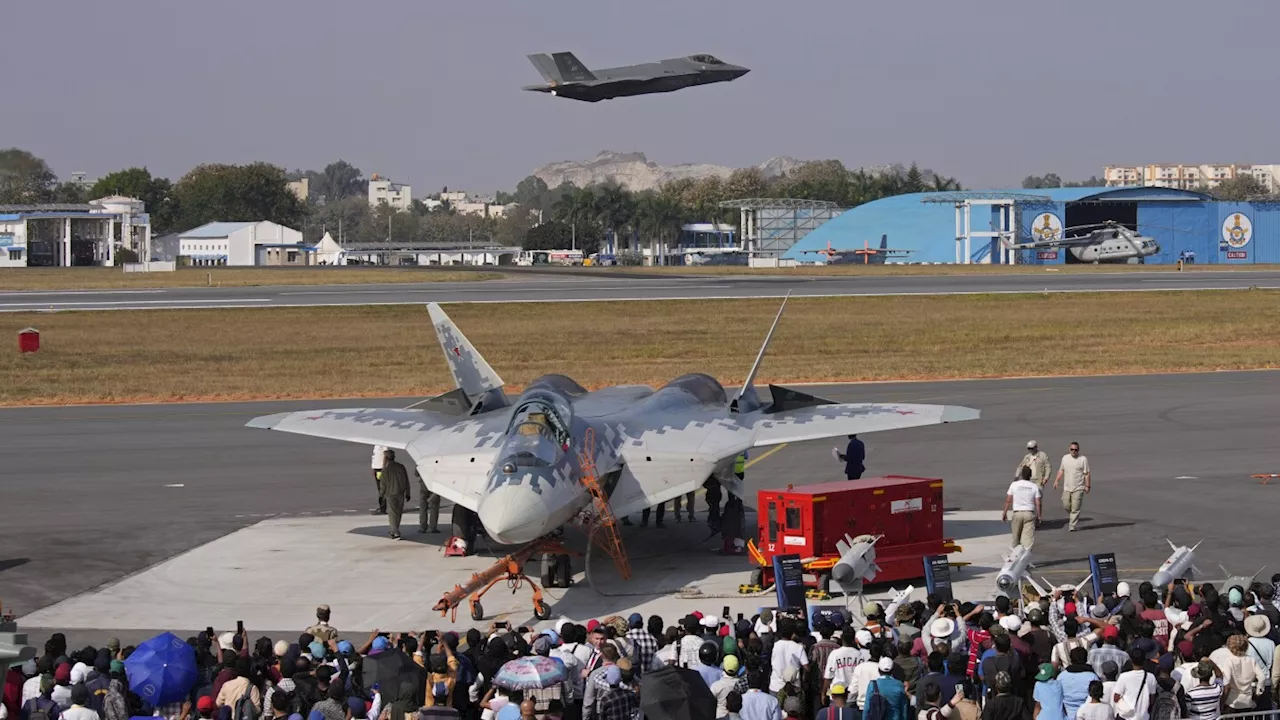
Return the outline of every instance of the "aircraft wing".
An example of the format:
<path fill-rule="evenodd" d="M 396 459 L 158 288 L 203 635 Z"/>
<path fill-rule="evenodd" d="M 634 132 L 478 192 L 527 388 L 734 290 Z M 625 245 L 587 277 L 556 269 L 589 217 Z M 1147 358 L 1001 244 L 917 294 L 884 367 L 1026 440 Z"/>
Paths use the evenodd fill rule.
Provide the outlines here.
<path fill-rule="evenodd" d="M 409 452 L 428 490 L 472 510 L 476 510 L 487 483 L 487 477 L 502 441 L 507 415 L 502 412 L 470 417 L 460 417 L 419 409 L 374 408 L 303 411 L 258 417 L 246 424 L 251 427 L 371 445 L 380 445 Z"/>
<path fill-rule="evenodd" d="M 651 425 L 654 429 L 633 433 L 621 447 L 624 469 L 611 497 L 611 510 L 619 516 L 630 514 L 697 489 L 714 473 L 734 495 L 742 496 L 741 484 L 731 471 L 734 459 L 743 451 L 780 444 L 979 419 L 980 411 L 966 407 L 916 404 L 830 404 L 774 413 L 753 413 L 742 416 L 710 418 L 686 417 L 682 423 L 671 423 L 672 417 Z"/>

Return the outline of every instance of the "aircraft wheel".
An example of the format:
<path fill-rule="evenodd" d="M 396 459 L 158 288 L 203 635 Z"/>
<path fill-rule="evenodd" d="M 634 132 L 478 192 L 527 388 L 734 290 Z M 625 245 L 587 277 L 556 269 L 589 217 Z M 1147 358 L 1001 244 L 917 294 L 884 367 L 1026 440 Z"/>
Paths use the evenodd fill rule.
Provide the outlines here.
<path fill-rule="evenodd" d="M 570 556 L 566 554 L 561 554 L 556 557 L 555 572 L 553 573 L 558 579 L 558 587 L 565 588 L 571 587 L 573 583 L 572 574 L 572 566 Z"/>
<path fill-rule="evenodd" d="M 548 620 L 551 616 L 551 610 L 545 603 L 534 603 L 534 615 L 539 620 Z"/>
<path fill-rule="evenodd" d="M 483 619 L 484 613 L 482 605 L 478 602 L 471 605 L 471 616 L 474 621 L 479 621 Z"/>

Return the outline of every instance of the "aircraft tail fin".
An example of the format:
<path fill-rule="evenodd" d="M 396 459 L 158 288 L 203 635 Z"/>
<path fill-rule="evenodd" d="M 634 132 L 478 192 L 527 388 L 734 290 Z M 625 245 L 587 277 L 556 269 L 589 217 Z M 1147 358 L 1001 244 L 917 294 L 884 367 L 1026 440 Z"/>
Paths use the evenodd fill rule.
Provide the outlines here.
<path fill-rule="evenodd" d="M 790 294 L 788 292 L 762 345 L 751 369 L 737 395 L 730 405 L 731 412 L 748 412 L 759 409 L 762 405 L 755 387 L 754 382 L 766 353 L 767 348 L 779 322 Z"/>
<path fill-rule="evenodd" d="M 427 307 L 439 341 L 456 384 L 467 396 L 471 402 L 475 402 L 482 396 L 491 391 L 499 390 L 505 385 L 503 381 L 446 314 L 437 303 L 429 303 Z"/>
<path fill-rule="evenodd" d="M 880 250 L 887 250 L 888 248 L 887 234 L 882 234 L 880 245 Z"/>
<path fill-rule="evenodd" d="M 566 82 L 581 82 L 595 80 L 595 76 L 569 51 L 549 54 L 532 54 L 527 57 L 542 76 L 546 82 L 553 85 Z"/>

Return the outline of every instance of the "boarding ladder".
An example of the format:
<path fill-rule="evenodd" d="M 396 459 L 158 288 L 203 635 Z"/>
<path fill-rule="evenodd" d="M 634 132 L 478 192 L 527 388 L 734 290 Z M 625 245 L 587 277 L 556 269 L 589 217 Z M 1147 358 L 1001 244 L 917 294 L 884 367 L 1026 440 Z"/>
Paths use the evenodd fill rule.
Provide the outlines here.
<path fill-rule="evenodd" d="M 581 481 L 593 496 L 595 511 L 595 519 L 589 534 L 592 542 L 611 557 L 620 576 L 625 580 L 630 580 L 631 571 L 616 519 L 611 510 L 609 500 L 599 482 L 595 460 L 595 437 L 594 428 L 589 428 L 585 432 L 582 447 L 579 453 Z"/>

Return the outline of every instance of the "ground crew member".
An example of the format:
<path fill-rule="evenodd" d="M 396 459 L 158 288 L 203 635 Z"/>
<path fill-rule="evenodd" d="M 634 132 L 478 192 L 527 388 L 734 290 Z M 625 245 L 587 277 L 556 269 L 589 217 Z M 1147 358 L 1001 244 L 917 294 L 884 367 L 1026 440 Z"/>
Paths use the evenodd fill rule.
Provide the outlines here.
<path fill-rule="evenodd" d="M 1012 536 L 1011 547 L 1021 545 L 1029 551 L 1034 545 L 1035 530 L 1041 519 L 1042 505 L 1042 494 L 1040 485 L 1031 480 L 1032 474 L 1031 466 L 1023 466 L 1020 471 L 1020 478 L 1010 485 L 1006 495 L 1002 517 L 1002 522 L 1008 522 L 1011 509 L 1013 513 L 1011 526 Z"/>
<path fill-rule="evenodd" d="M 329 623 L 331 612 L 329 605 L 320 605 L 316 611 L 317 623 L 307 628 L 305 632 L 313 636 L 322 642 L 327 642 L 338 639 L 338 632 Z"/>
<path fill-rule="evenodd" d="M 845 462 L 845 473 L 848 480 L 860 479 L 865 470 L 865 445 L 854 434 L 848 436 L 849 442 L 845 452 L 843 453 L 836 452 L 837 457 L 840 461 Z"/>
<path fill-rule="evenodd" d="M 419 534 L 439 534 L 438 524 L 440 504 L 441 500 L 439 496 L 428 491 L 418 471 L 415 468 L 415 474 L 421 485 L 421 500 L 419 508 Z"/>
<path fill-rule="evenodd" d="M 1021 472 L 1024 467 L 1030 467 L 1031 471 L 1030 480 L 1042 488 L 1048 481 L 1051 471 L 1051 463 L 1046 452 L 1038 449 L 1035 439 L 1027 442 L 1027 451 L 1015 472 L 1015 480 L 1021 479 Z"/>
<path fill-rule="evenodd" d="M 375 486 L 377 490 L 378 502 L 377 508 L 371 514 L 375 515 L 386 514 L 386 503 L 382 492 L 381 475 L 385 460 L 385 455 L 388 449 L 384 446 L 376 445 L 373 450 L 372 461 L 372 475 L 375 482 Z"/>
<path fill-rule="evenodd" d="M 694 513 L 695 491 L 690 491 L 683 497 L 687 506 L 688 516 L 690 522 L 694 522 Z M 681 497 L 678 496 L 672 500 L 675 517 L 677 523 L 682 522 L 681 515 Z"/>
<path fill-rule="evenodd" d="M 1059 469 L 1054 481 L 1053 489 L 1057 490 L 1061 481 L 1063 488 L 1062 500 L 1064 508 L 1069 514 L 1069 531 L 1076 531 L 1084 494 L 1089 494 L 1091 487 L 1091 473 L 1087 457 L 1081 454 L 1079 443 L 1073 442 L 1069 447 L 1068 454 L 1063 456 Z"/>
<path fill-rule="evenodd" d="M 386 504 L 386 512 L 390 529 L 389 535 L 392 539 L 401 540 L 399 529 L 405 504 L 405 496 L 409 491 L 409 483 L 405 467 L 395 460 L 395 454 L 393 450 L 387 449 L 385 454 L 386 459 L 381 474 L 382 497 Z"/>

